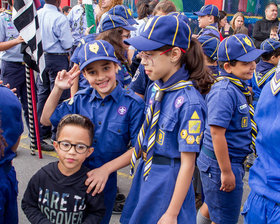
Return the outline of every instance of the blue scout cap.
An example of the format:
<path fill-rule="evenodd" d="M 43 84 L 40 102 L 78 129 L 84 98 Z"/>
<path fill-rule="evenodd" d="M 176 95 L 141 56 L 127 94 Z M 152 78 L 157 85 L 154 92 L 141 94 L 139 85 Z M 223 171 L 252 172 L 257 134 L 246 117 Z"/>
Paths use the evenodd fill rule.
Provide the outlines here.
<path fill-rule="evenodd" d="M 114 15 L 122 17 L 131 25 L 138 24 L 134 18 L 133 18 L 131 10 L 126 6 L 124 5 L 116 5 L 116 6 L 110 9 L 108 13 L 112 15 Z"/>
<path fill-rule="evenodd" d="M 189 24 L 189 20 L 187 16 L 183 13 L 177 12 L 171 12 L 167 15 L 172 15 L 178 17 L 176 18 L 180 19 L 186 23 Z"/>
<path fill-rule="evenodd" d="M 87 43 L 80 49 L 79 54 L 80 61 L 79 66 L 80 64 L 80 70 L 83 70 L 86 66 L 95 61 L 106 60 L 115 62 L 119 64 L 119 62 L 115 55 L 115 51 L 112 45 L 106 41 L 104 40 L 96 40 Z"/>
<path fill-rule="evenodd" d="M 191 37 L 191 29 L 186 23 L 179 19 L 175 16 L 169 15 L 164 16 L 156 16 L 148 20 L 144 29 L 140 34 L 140 35 L 135 37 L 124 40 L 125 43 L 131 45 L 140 51 L 144 51 L 155 50 L 164 46 L 167 45 L 179 47 L 185 50 L 189 48 Z"/>
<path fill-rule="evenodd" d="M 221 61 L 230 61 L 234 60 L 246 62 L 250 62 L 256 60 L 259 56 L 265 52 L 265 51 L 256 48 L 251 38 L 244 34 L 236 34 L 226 38 L 220 43 L 218 51 L 218 60 Z"/>
<path fill-rule="evenodd" d="M 111 15 L 109 13 L 104 19 L 101 24 L 100 27 L 100 32 L 103 32 L 112 29 L 116 28 L 121 27 L 127 30 L 132 31 L 136 30 L 136 28 L 130 25 L 123 17 Z"/>
<path fill-rule="evenodd" d="M 198 37 L 198 41 L 200 42 L 204 52 L 204 54 L 211 58 L 211 59 L 216 60 L 217 60 L 217 55 L 218 49 L 220 42 L 217 38 L 209 35 L 203 35 Z"/>
<path fill-rule="evenodd" d="M 260 49 L 266 51 L 264 52 L 268 53 L 275 51 L 278 48 L 280 47 L 280 42 L 273 39 L 268 39 L 264 40 L 261 44 Z"/>
<path fill-rule="evenodd" d="M 218 17 L 219 17 L 219 10 L 217 6 L 210 4 L 212 5 L 206 5 L 201 8 L 200 11 L 192 13 L 195 15 L 200 16 L 212 15 Z"/>

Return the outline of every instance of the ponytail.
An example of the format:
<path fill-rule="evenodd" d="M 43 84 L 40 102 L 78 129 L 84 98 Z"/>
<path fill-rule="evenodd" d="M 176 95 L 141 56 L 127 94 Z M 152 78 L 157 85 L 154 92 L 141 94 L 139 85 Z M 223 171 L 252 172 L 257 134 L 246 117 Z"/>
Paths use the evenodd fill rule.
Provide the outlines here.
<path fill-rule="evenodd" d="M 214 79 L 209 68 L 205 65 L 204 56 L 204 54 L 201 45 L 197 39 L 193 38 L 191 38 L 190 46 L 186 51 L 186 52 L 181 58 L 181 66 L 185 65 L 185 69 L 189 71 L 190 75 L 190 78 L 194 83 L 196 87 L 200 92 L 202 94 L 207 94 L 210 90 L 211 86 L 214 82 Z"/>

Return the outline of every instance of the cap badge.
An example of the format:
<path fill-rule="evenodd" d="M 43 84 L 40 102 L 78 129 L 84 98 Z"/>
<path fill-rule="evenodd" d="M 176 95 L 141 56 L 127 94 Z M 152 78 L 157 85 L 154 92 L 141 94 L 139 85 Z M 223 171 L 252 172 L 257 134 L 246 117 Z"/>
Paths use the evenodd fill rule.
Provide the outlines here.
<path fill-rule="evenodd" d="M 128 12 L 131 17 L 132 15 L 131 10 L 129 9 L 127 9 L 127 13 Z"/>
<path fill-rule="evenodd" d="M 252 47 L 252 43 L 251 42 L 248 38 L 249 37 L 245 37 L 244 39 L 243 37 L 244 42 L 249 46 Z"/>
<path fill-rule="evenodd" d="M 97 53 L 99 49 L 99 47 L 97 43 L 93 43 L 95 44 L 90 44 L 89 46 L 89 50 L 94 53 L 97 54 Z"/>

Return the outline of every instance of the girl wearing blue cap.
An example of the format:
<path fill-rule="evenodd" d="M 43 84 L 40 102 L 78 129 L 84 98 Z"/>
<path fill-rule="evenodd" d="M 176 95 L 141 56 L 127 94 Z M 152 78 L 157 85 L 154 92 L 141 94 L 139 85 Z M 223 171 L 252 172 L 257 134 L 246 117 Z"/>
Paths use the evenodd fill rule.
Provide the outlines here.
<path fill-rule="evenodd" d="M 107 41 L 114 47 L 117 59 L 121 62 L 120 64 L 120 68 L 117 73 L 116 76 L 117 81 L 121 84 L 122 87 L 126 88 L 131 81 L 132 80 L 132 76 L 130 68 L 128 61 L 127 56 L 128 45 L 124 44 L 124 40 L 130 37 L 130 31 L 137 29 L 130 25 L 135 23 L 135 19 L 133 23 L 133 18 L 130 19 L 130 24 L 127 20 L 120 16 L 108 14 L 103 20 L 102 24 L 100 24 L 100 33 L 96 36 L 92 35 L 88 37 L 81 41 L 74 53 L 71 59 L 74 63 L 79 64 L 79 52 L 86 42 L 91 41 L 94 39 L 99 40 L 103 40 Z M 81 75 L 78 85 L 78 78 L 75 82 L 74 86 L 71 90 L 72 95 L 76 93 L 77 90 L 88 87 L 89 85 Z"/>
<path fill-rule="evenodd" d="M 85 183 L 88 187 L 87 193 L 93 191 L 93 195 L 104 191 L 104 198 L 106 209 L 105 216 L 102 221 L 103 224 L 109 223 L 117 190 L 117 170 L 129 164 L 132 151 L 128 150 L 129 144 L 134 145 L 142 122 L 144 103 L 141 98 L 137 96 L 131 91 L 123 89 L 116 81 L 116 74 L 119 62 L 115 56 L 115 51 L 111 44 L 103 40 L 98 40 L 86 43 L 79 53 L 80 61 L 80 69 L 91 86 L 76 93 L 74 97 L 57 107 L 57 103 L 63 89 L 69 89 L 79 72 L 74 72 L 75 68 L 68 72 L 65 71 L 59 72 L 55 82 L 55 86 L 46 103 L 43 112 L 41 122 L 47 125 L 57 126 L 61 118 L 67 114 L 75 113 L 83 115 L 89 118 L 94 123 L 95 129 L 95 134 L 93 142 L 94 151 L 84 164 L 91 170 Z"/>
<path fill-rule="evenodd" d="M 198 212 L 197 219 L 197 224 L 208 224 L 212 223 L 221 224 L 233 224 L 237 223 L 240 212 L 241 202 L 243 191 L 243 185 L 244 167 L 243 162 L 254 147 L 254 136 L 256 136 L 256 126 L 253 119 L 254 109 L 252 106 L 252 97 L 245 81 L 252 78 L 256 65 L 255 61 L 264 51 L 256 49 L 252 41 L 247 35 L 241 34 L 236 34 L 225 39 L 220 43 L 218 51 L 218 58 L 220 69 L 218 80 L 212 87 L 206 98 L 208 111 L 207 118 L 207 123 L 204 135 L 201 151 L 197 160 L 197 164 L 199 169 L 205 198 L 205 202 Z M 206 216 L 209 208 L 210 219 Z"/>
<path fill-rule="evenodd" d="M 174 15 L 155 17 L 149 20 L 140 36 L 125 40 L 141 52 L 141 57 L 146 73 L 151 80 L 155 81 L 150 87 L 147 94 L 146 109 L 146 117 L 138 136 L 131 162 L 131 175 L 134 171 L 137 157 L 141 157 L 120 221 L 124 224 L 129 223 L 134 224 L 143 223 L 147 224 L 162 223 L 196 223 L 195 217 L 196 213 L 192 180 L 196 154 L 200 148 L 200 142 L 204 128 L 206 109 L 205 103 L 200 93 L 208 92 L 213 80 L 203 62 L 203 53 L 197 40 L 191 39 L 191 32 L 189 26 Z"/>

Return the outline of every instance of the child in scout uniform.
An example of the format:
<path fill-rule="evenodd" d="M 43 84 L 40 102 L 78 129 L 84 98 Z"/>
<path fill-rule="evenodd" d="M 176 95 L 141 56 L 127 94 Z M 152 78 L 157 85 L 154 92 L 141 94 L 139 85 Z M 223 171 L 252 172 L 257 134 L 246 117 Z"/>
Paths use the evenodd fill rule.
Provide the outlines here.
<path fill-rule="evenodd" d="M 18 145 L 20 141 L 20 137 L 23 131 L 22 113 L 21 115 L 22 108 L 20 103 L 18 99 L 12 91 L 6 87 L 0 84 L 0 224 L 18 224 L 18 210 L 17 203 L 18 187 L 18 183 L 16 178 L 16 174 L 12 161 L 16 156 L 16 152 Z"/>
<path fill-rule="evenodd" d="M 255 161 L 253 166 L 250 168 L 249 177 L 249 184 L 251 191 L 244 205 L 242 214 L 244 215 L 244 223 L 248 224 L 252 223 L 257 224 L 268 224 L 279 223 L 280 217 L 280 174 L 279 170 L 280 158 L 280 153 L 279 149 L 280 141 L 279 135 L 280 129 L 279 121 L 280 103 L 280 96 L 279 92 L 280 88 L 280 74 L 278 68 L 276 73 L 269 83 L 267 83 L 262 90 L 260 96 L 255 114 L 255 118 L 258 128 L 258 134 L 256 140 L 256 149 L 258 156 Z"/>
<path fill-rule="evenodd" d="M 219 72 L 218 69 L 219 71 L 217 60 L 217 56 L 218 48 L 220 41 L 216 38 L 212 36 L 207 35 L 203 35 L 199 37 L 198 36 L 198 40 L 201 44 L 204 54 L 205 61 L 206 65 L 210 68 L 214 77 L 217 77 Z"/>
<path fill-rule="evenodd" d="M 96 36 L 90 35 L 84 39 L 83 38 L 74 53 L 71 59 L 74 63 L 79 64 L 79 50 L 83 47 L 85 43 L 94 39 L 99 40 L 103 40 L 107 41 L 114 47 L 117 59 L 122 63 L 119 64 L 120 68 L 117 73 L 116 78 L 122 87 L 126 87 L 131 82 L 132 76 L 129 65 L 127 60 L 126 53 L 129 45 L 125 45 L 123 41 L 129 37 L 130 37 L 130 31 L 136 29 L 130 23 L 133 23 L 131 18 L 129 24 L 123 17 L 108 14 L 100 25 L 100 33 Z M 89 84 L 85 82 L 82 76 L 79 81 L 79 83 L 77 79 L 74 85 L 74 90 L 70 89 L 73 96 L 78 89 L 86 88 Z"/>
<path fill-rule="evenodd" d="M 206 114 L 206 104 L 197 88 L 202 92 L 208 92 L 212 82 L 211 76 L 203 60 L 203 52 L 196 39 L 191 39 L 191 31 L 189 26 L 175 16 L 156 16 L 148 22 L 143 32 L 139 36 L 124 41 L 143 52 L 140 55 L 147 75 L 154 82 L 150 87 L 147 93 L 146 108 L 146 117 L 138 136 L 138 140 L 133 153 L 131 163 L 131 175 L 134 171 L 137 157 L 142 155 L 127 199 L 123 210 L 120 222 L 124 224 L 129 223 L 133 224 L 176 223 L 196 223 L 195 212 L 194 190 L 191 182 L 194 170 L 196 153 L 200 148 L 200 141 L 204 127 L 204 122 Z"/>
<path fill-rule="evenodd" d="M 243 163 L 247 155 L 252 152 L 253 144 L 251 145 L 254 136 L 256 136 L 256 126 L 253 119 L 254 110 L 252 106 L 252 98 L 245 81 L 252 78 L 256 65 L 254 60 L 260 56 L 264 51 L 256 49 L 252 41 L 247 35 L 241 34 L 236 34 L 225 39 L 220 43 L 218 51 L 218 59 L 220 67 L 220 74 L 212 88 L 206 99 L 208 110 L 206 130 L 205 129 L 201 152 L 197 160 L 197 164 L 199 169 L 205 198 L 205 202 L 198 212 L 197 219 L 197 223 L 211 223 L 211 221 L 217 224 L 229 223 L 237 223 L 240 212 L 241 202 L 243 190 L 243 182 L 244 170 Z M 207 206 L 209 210 L 210 219 L 207 218 Z"/>
<path fill-rule="evenodd" d="M 137 134 L 140 128 L 142 121 L 144 106 L 143 100 L 131 91 L 123 89 L 116 81 L 116 76 L 119 62 L 115 56 L 114 48 L 108 42 L 101 40 L 95 41 L 86 43 L 79 53 L 80 58 L 80 69 L 91 86 L 76 93 L 74 97 L 67 101 L 63 102 L 60 106 L 56 108 L 58 100 L 63 90 L 70 88 L 79 72 L 74 72 L 76 66 L 69 72 L 63 71 L 59 72 L 55 82 L 55 86 L 46 103 L 41 120 L 44 124 L 57 126 L 58 122 L 64 115 L 74 113 L 83 115 L 91 119 L 95 126 L 95 134 L 92 145 L 95 149 L 89 158 L 85 161 L 85 165 L 92 170 L 88 174 L 88 178 L 85 183 L 88 187 L 87 193 L 93 189 L 93 195 L 104 191 L 106 214 L 101 223 L 109 223 L 117 190 L 117 178 L 116 171 L 121 168 L 129 164 L 131 156 L 132 150 L 128 150 L 129 142 L 132 146 L 136 143 Z"/>
<path fill-rule="evenodd" d="M 259 62 L 256 67 L 256 71 L 252 80 L 252 86 L 254 94 L 253 101 L 254 107 L 256 107 L 258 100 L 259 97 L 263 87 L 265 86 L 265 84 L 269 82 L 275 74 L 276 70 L 276 67 L 280 59 L 280 42 L 273 39 L 265 39 L 261 44 L 260 49 L 265 51 L 265 53 L 261 55 L 261 59 Z"/>
<path fill-rule="evenodd" d="M 198 34 L 199 35 L 193 35 L 195 36 L 210 35 L 215 37 L 220 40 L 221 39 L 221 35 L 218 29 L 219 13 L 219 9 L 214 5 L 206 5 L 199 9 L 201 10 L 193 14 L 198 16 L 198 19 L 199 27 L 202 28 Z"/>
<path fill-rule="evenodd" d="M 62 118 L 58 125 L 56 135 L 57 141 L 54 141 L 54 146 L 59 158 L 59 162 L 52 162 L 40 169 L 30 180 L 24 194 L 22 201 L 22 208 L 30 223 L 75 223 L 79 224 L 84 223 L 99 224 L 105 213 L 104 199 L 103 194 L 98 194 L 94 196 L 86 192 L 87 188 L 84 183 L 87 178 L 87 173 L 89 169 L 82 165 L 85 159 L 90 156 L 94 149 L 91 147 L 94 134 L 94 127 L 89 118 L 76 114 L 70 114 Z"/>

